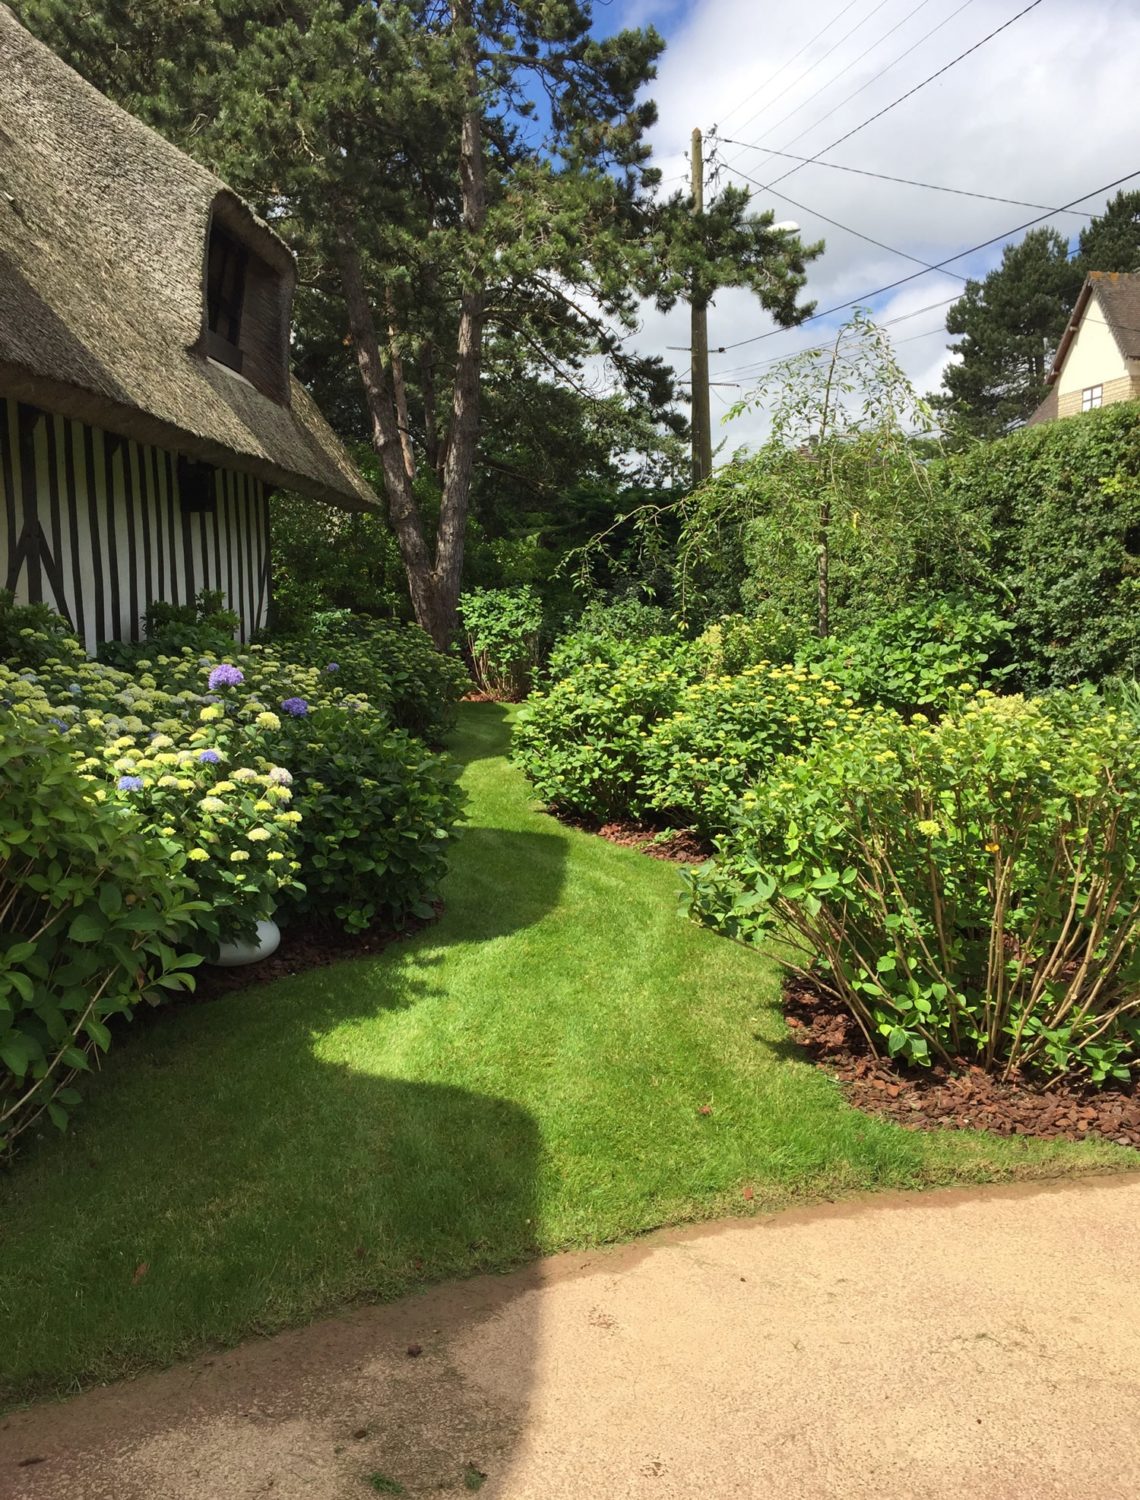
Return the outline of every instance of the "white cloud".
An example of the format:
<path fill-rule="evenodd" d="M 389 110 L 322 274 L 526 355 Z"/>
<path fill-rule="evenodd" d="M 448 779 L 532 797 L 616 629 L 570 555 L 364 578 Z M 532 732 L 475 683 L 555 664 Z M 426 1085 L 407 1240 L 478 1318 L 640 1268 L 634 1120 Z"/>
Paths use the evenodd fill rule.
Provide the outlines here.
<path fill-rule="evenodd" d="M 1140 167 L 1140 93 L 1135 86 L 1135 57 L 1140 54 L 1140 7 L 1132 0 L 1047 0 L 940 78 L 826 155 L 830 161 L 1053 207 Z M 775 7 L 748 0 L 629 0 L 613 14 L 613 25 L 655 23 L 670 39 L 652 92 L 661 114 L 653 135 L 657 161 L 674 190 L 687 178 L 690 129 L 718 125 L 723 136 L 812 156 L 1014 16 L 1025 0 L 929 0 L 916 10 L 914 0 L 858 1 L 789 67 L 777 71 L 844 5 Z M 909 275 L 920 267 L 820 221 L 820 213 L 932 264 L 1017 227 L 1041 211 L 878 181 L 812 164 L 769 191 L 754 190 L 756 206 L 799 221 L 806 239 L 826 238 L 826 252 L 811 268 L 806 295 L 823 309 Z M 748 294 L 726 289 L 709 314 L 710 345 L 739 345 L 711 358 L 714 375 L 746 386 L 763 362 L 822 341 L 844 314 L 774 333 L 771 319 Z M 954 295 L 963 283 L 949 273 L 982 274 L 1001 259 L 1000 243 L 941 272 L 925 274 L 873 302 L 877 317 L 889 320 Z M 941 308 L 894 327 L 900 361 L 921 392 L 937 385 L 947 358 Z M 688 357 L 665 346 L 690 344 L 687 308 L 665 316 L 647 309 L 637 344 L 685 369 Z M 716 156 L 766 183 L 797 165 L 792 161 L 722 143 Z M 947 24 L 825 121 L 816 122 L 940 22 Z M 762 435 L 762 423 L 752 416 L 723 429 L 727 451 Z M 1050 221 L 1073 238 L 1087 219 L 1067 213 Z M 714 401 L 727 400 L 740 393 L 725 388 Z M 1105 196 L 1081 206 L 1100 209 Z"/>

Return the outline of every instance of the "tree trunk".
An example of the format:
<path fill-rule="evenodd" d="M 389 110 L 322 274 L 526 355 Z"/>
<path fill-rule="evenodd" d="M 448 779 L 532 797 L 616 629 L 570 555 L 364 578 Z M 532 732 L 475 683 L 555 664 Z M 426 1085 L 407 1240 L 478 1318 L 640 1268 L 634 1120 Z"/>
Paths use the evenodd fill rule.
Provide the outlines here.
<path fill-rule="evenodd" d="M 338 236 L 338 259 L 350 328 L 369 414 L 374 449 L 380 459 L 390 519 L 408 579 L 409 590 L 416 619 L 442 650 L 449 644 L 449 637 L 442 638 L 431 563 L 406 464 L 393 395 L 381 356 L 375 324 L 364 283 L 359 251 L 350 230 L 342 228 Z"/>
<path fill-rule="evenodd" d="M 409 482 L 415 481 L 415 461 L 412 446 L 407 393 L 402 360 L 398 344 L 398 330 L 396 324 L 394 302 L 390 290 L 386 295 L 389 342 L 389 359 L 397 419 L 404 463 Z"/>
<path fill-rule="evenodd" d="M 464 229 L 473 241 L 460 306 L 456 365 L 444 467 L 435 570 L 435 590 L 440 616 L 453 631 L 456 623 L 469 495 L 480 422 L 480 379 L 486 296 L 478 261 L 480 248 L 477 239 L 487 219 L 481 117 L 475 38 L 472 29 L 470 0 L 452 0 L 452 23 L 460 37 L 462 67 L 468 102 L 461 129 L 459 167 Z"/>

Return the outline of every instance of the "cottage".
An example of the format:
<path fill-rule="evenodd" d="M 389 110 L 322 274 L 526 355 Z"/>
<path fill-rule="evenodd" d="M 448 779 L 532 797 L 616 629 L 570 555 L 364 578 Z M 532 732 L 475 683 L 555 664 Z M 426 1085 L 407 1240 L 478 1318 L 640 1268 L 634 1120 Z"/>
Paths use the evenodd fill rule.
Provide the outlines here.
<path fill-rule="evenodd" d="M 1029 419 L 1030 425 L 1049 421 L 1140 397 L 1140 274 L 1093 272 L 1086 278 L 1046 380 L 1051 390 Z"/>
<path fill-rule="evenodd" d="M 185 604 L 203 589 L 220 589 L 240 618 L 243 639 L 265 623 L 269 597 L 268 495 L 283 487 L 350 510 L 375 507 L 376 497 L 289 368 L 290 317 L 297 271 L 284 242 L 219 180 L 94 89 L 27 32 L 0 2 L 0 562 L 0 583 L 24 602 L 45 601 L 67 618 L 91 651 L 105 639 L 138 639 L 144 610 L 153 599 Z"/>

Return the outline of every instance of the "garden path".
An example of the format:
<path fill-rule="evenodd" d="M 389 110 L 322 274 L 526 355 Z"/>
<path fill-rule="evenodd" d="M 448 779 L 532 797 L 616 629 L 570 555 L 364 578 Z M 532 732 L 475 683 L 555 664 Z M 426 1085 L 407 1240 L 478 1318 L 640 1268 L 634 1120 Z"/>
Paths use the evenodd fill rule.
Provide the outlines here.
<path fill-rule="evenodd" d="M 383 1307 L 364 1309 L 149 1377 L 13 1416 L 0 1426 L 0 1493 L 8 1500 L 345 1500 L 377 1493 L 422 1496 L 480 1488 L 487 1500 L 690 1500 L 696 1496 L 792 1500 L 1076 1500 L 1140 1494 L 1140 1286 L 1134 1250 L 1140 1175 L 1113 1180 L 880 1198 L 653 1236 L 621 1250 L 559 1256 L 503 1278 L 481 1277 Z"/>

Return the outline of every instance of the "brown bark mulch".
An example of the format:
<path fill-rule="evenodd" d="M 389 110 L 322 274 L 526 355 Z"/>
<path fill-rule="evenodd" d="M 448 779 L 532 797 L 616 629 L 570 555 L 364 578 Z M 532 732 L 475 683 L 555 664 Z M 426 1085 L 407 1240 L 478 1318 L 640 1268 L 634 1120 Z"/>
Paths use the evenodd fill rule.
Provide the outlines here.
<path fill-rule="evenodd" d="M 196 990 L 183 998 L 192 1001 L 211 1000 L 238 990 L 360 957 L 377 955 L 393 943 L 408 938 L 437 919 L 442 908 L 440 903 L 433 918 L 413 921 L 396 931 L 379 923 L 362 932 L 349 934 L 333 924 L 297 921 L 283 930 L 280 945 L 274 954 L 253 964 L 226 968 L 204 963 L 195 970 Z"/>
<path fill-rule="evenodd" d="M 618 820 L 599 825 L 595 821 L 559 816 L 559 820 L 582 831 L 597 835 L 616 845 L 633 849 L 654 858 L 682 864 L 702 864 L 713 852 L 712 845 L 701 839 L 690 830 L 665 830 L 666 837 L 661 830 L 639 822 Z"/>
<path fill-rule="evenodd" d="M 984 1129 L 999 1135 L 1080 1140 L 1095 1136 L 1140 1148 L 1140 1098 L 1133 1085 L 1112 1085 L 1102 1089 L 1074 1084 L 1051 1084 L 1044 1089 L 1021 1077 L 1004 1082 L 965 1062 L 957 1073 L 938 1065 L 925 1069 L 900 1067 L 871 1053 L 859 1027 L 839 1000 L 798 977 L 785 986 L 783 1008 L 792 1039 L 816 1061 L 839 1079 L 851 1104 L 869 1113 L 883 1115 L 910 1129 Z"/>

